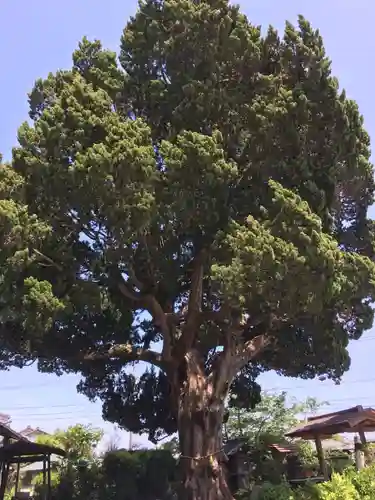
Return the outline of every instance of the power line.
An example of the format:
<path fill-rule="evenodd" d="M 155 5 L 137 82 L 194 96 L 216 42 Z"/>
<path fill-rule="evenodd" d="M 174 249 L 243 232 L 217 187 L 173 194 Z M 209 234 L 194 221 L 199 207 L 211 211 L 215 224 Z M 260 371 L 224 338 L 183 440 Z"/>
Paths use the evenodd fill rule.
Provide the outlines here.
<path fill-rule="evenodd" d="M 48 422 L 53 423 L 53 422 L 65 420 L 66 421 L 72 419 L 68 416 L 60 416 L 54 417 L 52 422 L 51 422 L 51 417 L 49 416 L 44 416 L 41 418 L 31 417 L 26 417 L 26 416 L 21 418 L 17 418 L 17 421 L 26 420 L 28 423 L 30 419 L 31 418 L 35 421 Z M 82 420 L 90 419 L 93 417 L 89 415 L 83 415 L 81 416 L 80 416 L 76 419 L 74 419 L 75 422 Z"/>
<path fill-rule="evenodd" d="M 344 385 L 353 385 L 363 383 L 375 382 L 375 378 L 368 378 L 364 379 L 360 379 L 344 382 L 341 384 L 335 384 L 331 381 L 322 381 L 322 382 L 312 379 L 306 380 L 306 382 L 319 382 L 319 386 L 330 387 L 334 388 L 335 387 L 341 387 Z M 301 385 L 299 386 L 280 387 L 276 386 L 269 389 L 266 389 L 262 392 L 282 391 L 286 391 L 300 389 L 306 389 L 306 385 Z"/>
<path fill-rule="evenodd" d="M 83 411 L 87 412 L 88 408 L 83 407 L 82 405 L 72 404 L 50 405 L 43 404 L 45 405 L 31 406 L 27 406 L 5 407 L 1 407 L 1 412 L 4 413 L 21 410 L 20 411 L 31 409 L 35 410 L 39 409 L 56 408 L 75 408 L 76 410 L 65 412 L 57 412 L 37 413 L 33 414 L 25 413 L 27 415 L 56 415 L 69 414 L 74 413 L 78 411 Z M 352 396 L 351 397 L 339 398 L 330 399 L 330 402 L 338 402 L 356 400 L 368 400 L 374 398 L 367 396 L 362 396 L 358 397 Z"/>
<path fill-rule="evenodd" d="M 34 388 L 56 385 L 56 381 L 51 381 L 49 382 L 43 382 L 35 384 L 27 384 L 8 385 L 2 386 L 0 387 L 0 391 L 17 390 L 22 390 Z"/>
<path fill-rule="evenodd" d="M 14 415 L 10 415 L 11 421 L 27 419 L 34 418 L 44 418 L 48 419 L 52 421 L 57 417 L 66 418 L 75 417 L 79 418 L 86 417 L 101 417 L 101 412 L 88 411 L 83 409 L 78 411 L 56 412 L 50 412 L 30 413 L 26 413 Z"/>
<path fill-rule="evenodd" d="M 34 384 L 27 384 L 29 385 L 22 384 L 12 385 L 0 386 L 0 391 L 15 390 L 23 390 L 55 385 L 57 381 L 51 381 L 49 382 L 45 382 Z M 277 386 L 264 390 L 264 392 L 277 391 L 299 389 L 305 389 L 306 387 L 305 385 L 301 386 L 285 387 L 281 387 Z M 359 379 L 350 381 L 342 382 L 346 384 L 345 385 L 361 383 L 375 382 L 375 378 L 368 378 L 364 379 Z M 333 383 L 329 381 L 323 381 L 318 383 L 323 386 L 332 386 Z M 310 382 L 314 381 L 316 382 L 318 381 L 310 379 L 305 382 Z M 339 387 L 342 384 L 338 384 Z M 373 338 L 375 341 L 375 336 Z"/>
<path fill-rule="evenodd" d="M 52 412 L 30 413 L 25 413 L 18 415 L 10 415 L 10 416 L 18 419 L 20 418 L 45 416 L 51 418 L 56 417 L 54 416 L 73 415 L 77 415 L 83 412 L 85 414 L 90 415 L 94 415 L 98 413 L 94 412 L 87 412 L 87 411 L 83 409 L 78 411 L 56 412 Z"/>
<path fill-rule="evenodd" d="M 43 417 L 51 419 L 51 418 L 69 416 L 81 416 L 82 411 L 88 416 L 97 416 L 97 413 L 92 411 L 88 411 L 84 408 L 79 409 L 74 405 L 60 405 L 60 407 L 65 407 L 77 408 L 77 410 L 58 412 L 53 412 L 29 413 L 25 413 L 21 415 L 16 416 L 17 419 L 23 418 L 38 417 Z M 335 398 L 324 404 L 321 406 L 328 406 L 332 407 L 339 406 L 339 403 L 351 401 L 353 402 L 366 401 L 374 401 L 374 396 L 367 396 L 359 397 L 351 396 L 353 397 L 339 398 Z M 59 405 L 54 406 L 48 406 L 50 408 L 59 407 Z M 44 406 L 40 406 L 40 408 L 46 408 L 45 404 Z"/>
<path fill-rule="evenodd" d="M 1 407 L 1 411 L 7 413 L 5 412 L 13 411 L 29 409 L 41 409 L 46 408 L 47 405 L 49 409 L 50 408 L 79 408 L 81 407 L 84 411 L 84 408 L 82 408 L 82 405 L 72 404 L 49 405 L 44 404 L 45 405 L 31 406 L 25 406 L 5 407 Z"/>
<path fill-rule="evenodd" d="M 34 384 L 21 384 L 0 386 L 0 391 L 17 390 L 22 390 L 49 386 L 56 385 L 56 380 L 51 380 L 48 382 L 42 382 Z M 370 336 L 366 337 L 355 340 L 354 339 L 349 342 L 361 343 L 367 341 L 375 341 L 375 334 Z M 299 387 L 287 388 L 283 388 L 277 387 L 269 389 L 268 391 L 275 390 L 287 390 L 301 388 L 306 388 L 301 386 Z M 370 381 L 375 381 L 375 378 L 371 379 L 365 379 L 360 381 L 356 381 L 346 382 L 346 384 L 359 383 Z"/>

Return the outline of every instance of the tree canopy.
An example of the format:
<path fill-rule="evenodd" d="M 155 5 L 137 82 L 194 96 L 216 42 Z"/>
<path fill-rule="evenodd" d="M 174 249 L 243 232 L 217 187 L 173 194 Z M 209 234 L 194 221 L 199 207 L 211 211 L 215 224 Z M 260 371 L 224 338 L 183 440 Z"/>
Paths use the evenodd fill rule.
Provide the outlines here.
<path fill-rule="evenodd" d="M 296 27 L 287 22 L 283 36 L 271 27 L 264 33 L 226 0 L 142 0 L 137 13 L 124 28 L 119 56 L 103 48 L 100 42 L 83 39 L 74 53 L 72 69 L 57 71 L 37 81 L 29 96 L 30 120 L 20 127 L 11 165 L 0 167 L 0 367 L 21 366 L 36 360 L 41 371 L 57 373 L 76 372 L 83 376 L 79 391 L 103 401 L 104 416 L 135 432 L 148 432 L 152 440 L 176 431 L 177 411 L 187 373 L 196 373 L 197 388 L 204 377 L 213 400 L 224 400 L 231 385 L 232 403 L 244 406 L 260 398 L 256 378 L 261 371 L 272 369 L 286 375 L 308 378 L 323 375 L 336 380 L 349 368 L 348 344 L 372 325 L 375 276 L 373 226 L 367 215 L 374 189 L 369 139 L 356 103 L 348 98 L 333 75 L 320 34 L 301 16 Z M 138 379 L 126 369 L 139 361 L 152 365 Z"/>

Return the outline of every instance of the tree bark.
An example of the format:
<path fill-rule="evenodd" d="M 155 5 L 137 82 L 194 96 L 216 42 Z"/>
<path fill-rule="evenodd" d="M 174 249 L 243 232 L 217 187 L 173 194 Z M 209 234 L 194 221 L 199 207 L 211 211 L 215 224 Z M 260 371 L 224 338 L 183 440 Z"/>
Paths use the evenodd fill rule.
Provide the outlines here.
<path fill-rule="evenodd" d="M 228 488 L 226 477 L 225 456 L 222 449 L 222 430 L 224 413 L 225 409 L 224 404 L 226 394 L 221 394 L 220 399 L 216 397 L 214 388 L 204 372 L 204 367 L 198 352 L 191 350 L 185 357 L 186 361 L 184 379 L 179 385 L 178 424 L 181 458 L 181 464 L 183 476 L 183 499 L 188 500 L 233 500 L 233 496 Z"/>

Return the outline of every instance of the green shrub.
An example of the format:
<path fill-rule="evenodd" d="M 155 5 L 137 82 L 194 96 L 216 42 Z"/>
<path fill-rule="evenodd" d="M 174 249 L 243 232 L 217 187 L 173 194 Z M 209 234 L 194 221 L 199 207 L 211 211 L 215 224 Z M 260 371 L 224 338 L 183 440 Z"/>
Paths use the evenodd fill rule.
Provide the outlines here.
<path fill-rule="evenodd" d="M 358 472 L 353 468 L 347 470 L 341 474 L 333 473 L 331 481 L 316 485 L 308 484 L 299 489 L 291 489 L 287 484 L 273 485 L 269 483 L 264 484 L 259 495 L 258 500 L 375 500 L 375 465 L 366 468 Z M 250 500 L 250 494 L 244 494 L 238 498 L 242 500 Z"/>
<path fill-rule="evenodd" d="M 266 483 L 263 487 L 257 500 L 294 500 L 295 496 L 293 491 L 289 485 L 285 484 L 273 485 L 270 483 Z"/>
<path fill-rule="evenodd" d="M 341 474 L 333 474 L 331 481 L 319 484 L 317 487 L 318 496 L 319 500 L 365 500 L 361 497 L 349 475 L 347 474 L 339 475 Z"/>
<path fill-rule="evenodd" d="M 320 500 L 319 487 L 318 485 L 311 483 L 307 482 L 303 487 L 301 487 L 297 490 L 295 490 L 295 499 L 298 500 Z"/>
<path fill-rule="evenodd" d="M 361 500 L 375 500 L 375 466 L 371 466 L 363 469 L 359 472 L 355 471 L 354 468 L 346 471 L 346 476 L 352 483 L 356 489 L 360 496 Z"/>
<path fill-rule="evenodd" d="M 61 471 L 57 482 L 52 485 L 52 500 L 153 500 L 157 498 L 161 500 L 168 500 L 172 498 L 174 482 L 176 481 L 176 462 L 168 450 L 143 450 L 131 452 L 124 450 L 107 453 L 101 461 L 84 464 L 68 464 Z M 36 500 L 44 499 L 43 489 L 40 484 L 36 489 Z"/>
<path fill-rule="evenodd" d="M 103 481 L 105 486 L 106 498 L 120 498 L 123 500 L 136 500 L 140 499 L 145 500 L 157 498 L 163 500 L 170 497 L 170 485 L 174 482 L 176 474 L 176 463 L 171 454 L 168 450 L 149 450 L 130 452 L 126 450 L 119 450 L 119 451 L 108 453 L 103 460 L 102 469 Z"/>
<path fill-rule="evenodd" d="M 276 485 L 266 482 L 261 487 L 257 496 L 257 500 L 299 500 L 299 497 L 295 496 L 294 492 L 287 483 L 284 483 Z M 251 497 L 251 491 L 240 491 L 236 496 L 236 500 L 249 500 Z M 255 488 L 259 488 L 256 485 Z"/>

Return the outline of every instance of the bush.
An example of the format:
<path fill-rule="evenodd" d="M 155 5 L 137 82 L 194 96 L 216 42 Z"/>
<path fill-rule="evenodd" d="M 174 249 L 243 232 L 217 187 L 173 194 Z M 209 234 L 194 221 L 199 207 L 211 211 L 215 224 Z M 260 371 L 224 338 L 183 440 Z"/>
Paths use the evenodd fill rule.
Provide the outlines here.
<path fill-rule="evenodd" d="M 365 500 L 361 497 L 349 475 L 345 474 L 342 475 L 338 474 L 333 474 L 331 481 L 326 482 L 321 484 L 317 486 L 318 496 L 319 500 Z"/>
<path fill-rule="evenodd" d="M 107 453 L 101 462 L 93 462 L 86 465 L 69 463 L 61 470 L 57 484 L 53 484 L 52 500 L 153 500 L 157 498 L 161 500 L 170 500 L 172 496 L 174 483 L 176 479 L 176 462 L 168 450 L 150 450 L 129 452 L 124 450 Z M 36 500 L 43 499 L 43 488 L 39 485 L 36 490 Z"/>
<path fill-rule="evenodd" d="M 176 471 L 176 463 L 169 451 L 165 450 L 150 450 L 131 452 L 124 450 L 109 453 L 104 457 L 102 468 L 103 481 L 105 486 L 106 494 L 106 499 L 111 498 L 120 498 L 123 500 L 136 500 L 140 499 L 145 500 L 157 498 L 161 500 L 168 499 L 171 495 L 171 485 L 175 481 Z"/>
<path fill-rule="evenodd" d="M 268 483 L 263 484 L 260 488 L 257 496 L 257 500 L 375 500 L 375 466 L 366 468 L 359 472 L 352 469 L 347 470 L 342 474 L 333 474 L 331 481 L 316 485 L 312 484 L 306 484 L 304 488 L 293 489 L 286 483 L 277 485 Z M 251 500 L 251 492 L 242 492 L 235 497 L 239 500 Z"/>
<path fill-rule="evenodd" d="M 288 484 L 273 485 L 267 482 L 263 487 L 258 497 L 258 500 L 294 500 L 295 496 L 293 491 Z"/>
<path fill-rule="evenodd" d="M 358 472 L 353 469 L 351 469 L 346 472 L 346 476 L 352 483 L 356 489 L 360 496 L 361 500 L 375 500 L 375 466 L 371 466 L 366 468 L 365 468 Z"/>
<path fill-rule="evenodd" d="M 277 485 L 267 482 L 260 486 L 255 486 L 258 490 L 255 496 L 257 500 L 302 500 L 302 497 L 296 496 L 296 491 L 294 490 L 286 483 L 277 484 Z M 250 500 L 252 497 L 252 492 L 248 491 L 240 491 L 236 496 L 236 500 Z M 307 499 L 307 497 L 303 497 L 303 500 Z"/>

